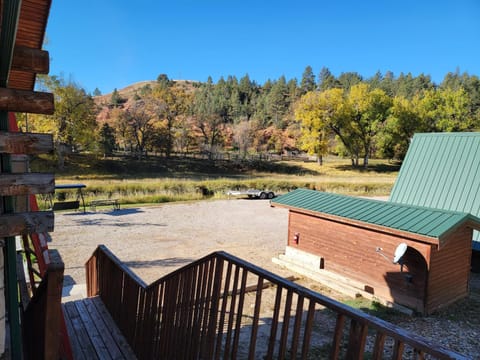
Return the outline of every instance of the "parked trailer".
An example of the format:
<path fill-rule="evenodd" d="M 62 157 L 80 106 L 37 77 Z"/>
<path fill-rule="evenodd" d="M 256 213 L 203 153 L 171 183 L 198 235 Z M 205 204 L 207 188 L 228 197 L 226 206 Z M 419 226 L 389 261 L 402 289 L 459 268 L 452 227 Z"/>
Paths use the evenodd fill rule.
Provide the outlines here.
<path fill-rule="evenodd" d="M 273 191 L 261 190 L 254 189 L 250 189 L 245 191 L 241 191 L 231 190 L 227 192 L 227 195 L 232 196 L 248 196 L 248 198 L 268 199 L 272 199 L 276 196 L 275 195 Z"/>

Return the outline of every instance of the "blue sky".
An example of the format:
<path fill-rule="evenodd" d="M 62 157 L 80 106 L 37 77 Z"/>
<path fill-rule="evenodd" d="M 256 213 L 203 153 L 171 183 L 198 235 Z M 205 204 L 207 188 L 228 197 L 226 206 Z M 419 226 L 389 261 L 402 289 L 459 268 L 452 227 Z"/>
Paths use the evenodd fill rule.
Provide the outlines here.
<path fill-rule="evenodd" d="M 365 77 L 390 70 L 397 76 L 402 72 L 417 75 L 421 73 L 430 74 L 435 82 L 441 82 L 445 74 L 458 70 L 480 76 L 480 1 L 476 0 L 386 0 L 290 1 L 210 0 L 138 0 L 134 2 L 122 0 L 53 0 L 47 28 L 47 43 L 45 47 L 50 53 L 51 61 L 50 74 L 63 76 L 91 92 L 97 87 L 105 94 L 139 81 L 154 80 L 163 72 L 173 79 L 206 81 L 209 75 L 216 81 L 222 76 L 234 75 L 240 78 L 246 74 L 259 83 L 285 75 L 287 80 L 295 77 L 300 80 L 306 66 L 310 64 L 316 76 L 325 65 L 336 76 L 343 72 L 354 71 Z"/>

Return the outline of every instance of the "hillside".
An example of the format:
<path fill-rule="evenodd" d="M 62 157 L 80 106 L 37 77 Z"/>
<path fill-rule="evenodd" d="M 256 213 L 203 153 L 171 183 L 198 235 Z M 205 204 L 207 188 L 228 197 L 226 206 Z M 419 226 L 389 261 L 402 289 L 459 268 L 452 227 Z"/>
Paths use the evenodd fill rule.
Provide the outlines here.
<path fill-rule="evenodd" d="M 144 81 L 137 82 L 126 87 L 121 89 L 117 89 L 118 94 L 123 98 L 130 99 L 144 87 L 149 86 L 154 87 L 157 82 L 156 80 L 146 80 Z M 187 91 L 193 91 L 194 87 L 193 84 L 196 82 L 188 80 L 172 80 L 175 86 L 183 87 Z M 109 93 L 100 95 L 101 96 L 94 96 L 94 100 L 96 104 L 108 104 L 110 101 L 112 96 L 112 92 Z"/>

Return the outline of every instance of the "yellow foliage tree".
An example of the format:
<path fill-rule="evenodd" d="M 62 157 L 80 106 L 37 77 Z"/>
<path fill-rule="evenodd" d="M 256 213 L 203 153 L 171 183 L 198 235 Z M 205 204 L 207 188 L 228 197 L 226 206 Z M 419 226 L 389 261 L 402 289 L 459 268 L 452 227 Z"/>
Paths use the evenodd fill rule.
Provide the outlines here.
<path fill-rule="evenodd" d="M 336 88 L 320 92 L 309 92 L 300 98 L 295 107 L 295 118 L 301 122 L 301 136 L 300 140 L 301 148 L 311 154 L 317 155 L 319 164 L 322 164 L 323 155 L 327 155 L 329 135 L 332 132 L 338 136 L 348 149 L 348 145 L 345 122 L 348 117 L 349 110 L 345 105 L 344 90 Z"/>

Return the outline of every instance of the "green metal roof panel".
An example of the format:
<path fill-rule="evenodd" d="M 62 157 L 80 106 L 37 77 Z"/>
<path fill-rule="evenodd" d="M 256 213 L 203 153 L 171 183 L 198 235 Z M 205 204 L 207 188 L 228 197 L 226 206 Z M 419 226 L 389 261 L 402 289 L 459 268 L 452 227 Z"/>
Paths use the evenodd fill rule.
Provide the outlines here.
<path fill-rule="evenodd" d="M 390 196 L 389 200 L 393 202 L 469 213 L 480 218 L 480 132 L 474 133 L 429 133 L 415 134 L 413 138 Z M 480 232 L 474 231 L 473 249 L 480 250 Z"/>
<path fill-rule="evenodd" d="M 439 238 L 451 229 L 470 219 L 480 224 L 480 219 L 465 213 L 417 206 L 348 196 L 305 189 L 298 189 L 271 200 L 272 205 L 277 204 L 292 208 L 317 212 L 390 228 L 435 238 Z"/>

